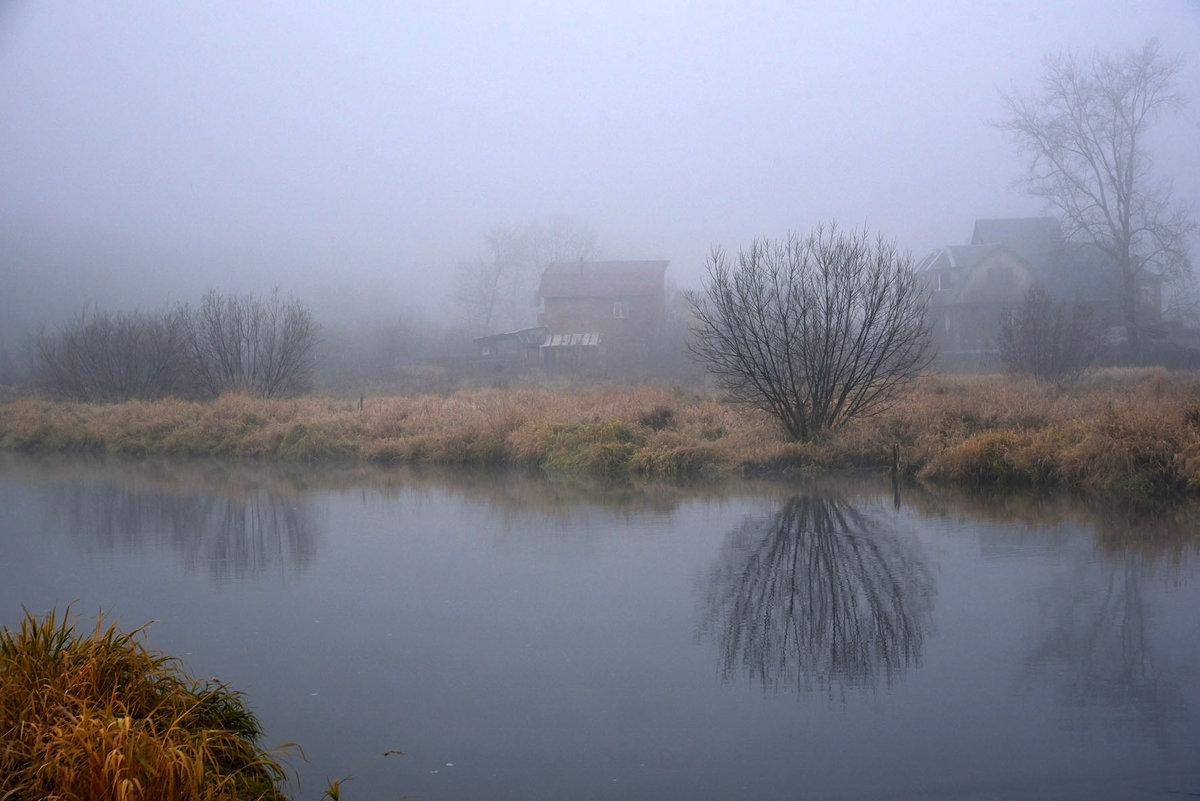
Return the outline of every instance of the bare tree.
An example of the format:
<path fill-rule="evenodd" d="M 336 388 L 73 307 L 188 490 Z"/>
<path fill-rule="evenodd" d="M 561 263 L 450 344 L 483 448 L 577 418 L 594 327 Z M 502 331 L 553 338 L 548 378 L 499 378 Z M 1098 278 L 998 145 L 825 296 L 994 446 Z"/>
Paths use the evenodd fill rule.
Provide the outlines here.
<path fill-rule="evenodd" d="M 1033 284 L 1021 303 L 1001 315 L 997 346 L 1003 366 L 1011 372 L 1029 375 L 1042 381 L 1063 381 L 1075 378 L 1092 364 L 1097 352 L 1101 328 L 1099 321 L 1090 308 L 1081 302 L 1070 304 L 1052 299 L 1039 284 Z"/>
<path fill-rule="evenodd" d="M 474 334 L 494 333 L 499 330 L 512 330 L 533 325 L 536 318 L 535 295 L 542 270 L 548 263 L 589 258 L 595 254 L 595 235 L 587 225 L 562 215 L 553 215 L 523 227 L 496 227 L 483 236 L 481 255 L 476 258 L 460 262 L 457 269 L 456 294 L 468 328 Z"/>
<path fill-rule="evenodd" d="M 249 295 L 222 295 L 212 291 L 206 294 L 197 310 L 188 312 L 188 343 L 196 382 L 205 394 L 212 396 L 231 391 L 244 392 L 268 398 L 294 395 L 306 391 L 311 385 L 318 326 L 307 306 L 294 297 L 283 298 L 277 289 L 267 301 Z"/>
<path fill-rule="evenodd" d="M 135 398 L 150 398 L 187 394 L 187 358 L 185 338 L 185 314 L 181 309 L 154 315 L 139 311 L 123 313 L 104 313 L 86 310 L 54 332 L 38 335 L 34 342 L 34 381 L 46 391 L 58 397 L 88 402 L 117 402 Z"/>
<path fill-rule="evenodd" d="M 708 260 L 705 291 L 688 295 L 694 318 L 692 351 L 734 399 L 771 413 L 793 440 L 808 440 L 855 417 L 881 410 L 928 365 L 932 357 L 930 332 L 926 324 L 926 296 L 912 269 L 910 257 L 882 238 L 872 239 L 865 230 L 844 233 L 834 225 L 819 227 L 805 239 L 792 235 L 781 241 L 758 240 L 732 264 L 723 249 L 715 248 Z"/>
<path fill-rule="evenodd" d="M 1184 281 L 1191 274 L 1186 242 L 1197 226 L 1184 207 L 1174 202 L 1170 182 L 1153 178 L 1144 139 L 1151 124 L 1164 113 L 1180 106 L 1183 99 L 1174 87 L 1181 60 L 1162 56 L 1157 39 L 1152 39 L 1140 50 L 1115 56 L 1098 54 L 1084 61 L 1071 52 L 1047 58 L 1041 94 L 1032 96 L 1004 95 L 1008 118 L 998 124 L 1030 159 L 1024 183 L 1030 193 L 1044 199 L 1061 214 L 1065 234 L 1071 239 L 1095 245 L 1108 258 L 1120 293 L 1120 305 L 1131 348 L 1136 352 L 1139 345 L 1138 283 L 1153 272 L 1167 281 Z"/>

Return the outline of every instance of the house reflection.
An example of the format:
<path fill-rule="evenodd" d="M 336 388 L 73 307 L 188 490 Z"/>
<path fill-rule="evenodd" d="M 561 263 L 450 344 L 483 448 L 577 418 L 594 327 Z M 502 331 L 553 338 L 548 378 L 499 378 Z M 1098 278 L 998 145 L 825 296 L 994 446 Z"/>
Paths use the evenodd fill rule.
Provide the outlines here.
<path fill-rule="evenodd" d="M 820 495 L 793 496 L 775 515 L 750 519 L 729 534 L 717 566 L 710 572 L 704 586 L 707 608 L 706 629 L 715 635 L 720 645 L 723 675 L 727 678 L 742 673 L 766 687 L 830 688 L 872 687 L 881 679 L 890 683 L 907 668 L 916 664 L 930 626 L 934 588 L 930 573 L 911 544 L 840 498 Z"/>

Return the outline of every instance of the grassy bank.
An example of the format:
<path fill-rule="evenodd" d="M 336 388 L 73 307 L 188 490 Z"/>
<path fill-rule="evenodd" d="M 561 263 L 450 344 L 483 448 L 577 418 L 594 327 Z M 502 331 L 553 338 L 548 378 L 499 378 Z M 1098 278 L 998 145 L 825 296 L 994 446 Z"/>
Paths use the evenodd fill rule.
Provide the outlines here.
<path fill-rule="evenodd" d="M 446 396 L 368 398 L 365 403 L 316 398 L 270 401 L 232 396 L 204 404 L 172 400 L 93 406 L 24 399 L 0 405 L 0 447 L 14 451 L 241 457 L 304 461 L 342 460 L 378 463 L 516 465 L 551 473 L 682 478 L 822 469 L 888 469 L 897 450 L 904 473 L 930 480 L 975 485 L 1061 487 L 1128 496 L 1200 495 L 1200 383 L 1195 375 L 1153 370 L 1108 370 L 1065 389 L 1002 376 L 929 376 L 887 413 L 858 422 L 813 443 L 787 443 L 769 418 L 698 395 L 650 386 L 597 388 L 576 392 L 529 389 L 468 391 Z"/>
<path fill-rule="evenodd" d="M 0 798 L 17 800 L 53 798 L 69 801 L 165 799 L 208 801 L 282 800 L 283 769 L 273 756 L 256 745 L 260 728 L 238 694 L 213 681 L 199 682 L 187 676 L 172 658 L 147 650 L 140 641 L 141 630 L 125 633 L 97 622 L 94 632 L 83 634 L 53 612 L 40 620 L 28 614 L 18 630 L 0 629 Z"/>

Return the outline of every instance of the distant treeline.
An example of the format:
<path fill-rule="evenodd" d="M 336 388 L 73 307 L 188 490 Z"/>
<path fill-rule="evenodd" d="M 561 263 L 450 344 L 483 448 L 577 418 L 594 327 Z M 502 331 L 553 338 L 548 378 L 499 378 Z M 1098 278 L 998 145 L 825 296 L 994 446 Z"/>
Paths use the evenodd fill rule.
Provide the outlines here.
<path fill-rule="evenodd" d="M 299 395 L 312 387 L 318 326 L 308 308 L 300 300 L 275 293 L 265 299 L 249 295 L 221 294 L 211 290 L 197 307 L 182 306 L 158 313 L 85 311 L 56 330 L 36 336 L 33 349 L 33 382 L 55 398 L 89 402 L 110 402 L 168 397 L 211 398 L 226 392 L 239 392 L 266 398 Z"/>

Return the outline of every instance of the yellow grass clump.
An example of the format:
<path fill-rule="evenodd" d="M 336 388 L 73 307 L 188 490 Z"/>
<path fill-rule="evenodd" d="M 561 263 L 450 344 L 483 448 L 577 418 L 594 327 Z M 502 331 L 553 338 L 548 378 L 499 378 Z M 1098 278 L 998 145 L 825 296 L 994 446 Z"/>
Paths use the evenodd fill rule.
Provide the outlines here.
<path fill-rule="evenodd" d="M 79 634 L 65 616 L 61 619 L 52 611 L 40 620 L 27 613 L 18 630 L 0 629 L 0 798 L 13 801 L 53 798 L 63 801 L 223 800 L 282 799 L 283 769 L 273 756 L 258 746 L 259 725 L 238 694 L 214 681 L 199 682 L 188 677 L 172 658 L 147 650 L 140 641 L 144 628 L 124 633 L 98 619 L 93 632 Z"/>

